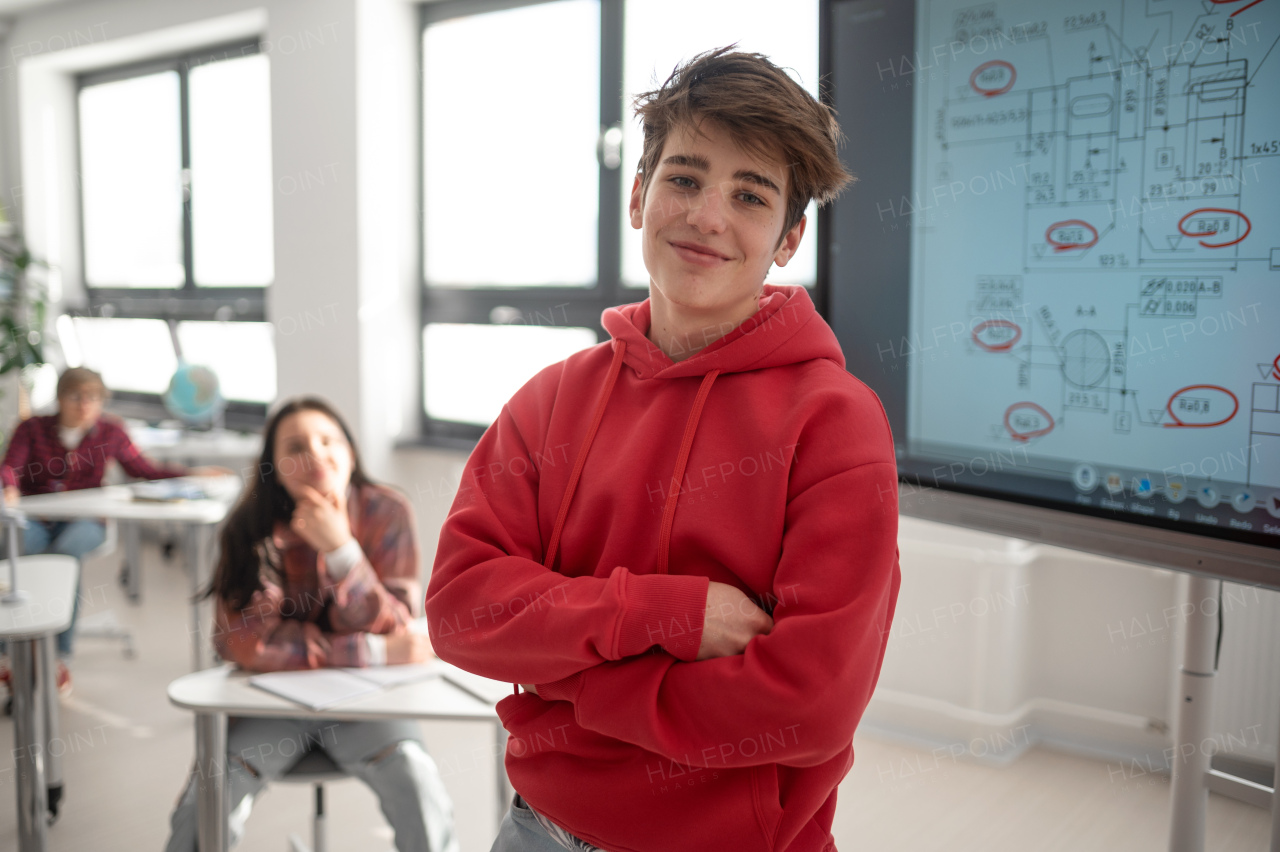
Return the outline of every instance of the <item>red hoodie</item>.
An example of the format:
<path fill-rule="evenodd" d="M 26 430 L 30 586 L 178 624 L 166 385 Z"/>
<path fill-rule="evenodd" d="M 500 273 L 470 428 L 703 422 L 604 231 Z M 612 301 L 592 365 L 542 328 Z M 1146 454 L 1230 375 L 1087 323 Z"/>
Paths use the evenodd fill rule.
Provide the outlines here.
<path fill-rule="evenodd" d="M 742 326 L 677 364 L 648 340 L 649 302 L 607 310 L 602 321 L 613 338 L 542 371 L 516 393 L 474 449 L 440 539 L 426 604 L 434 648 L 441 658 L 489 678 L 536 684 L 539 691 L 506 697 L 496 708 L 509 734 L 505 764 L 512 784 L 531 807 L 582 839 L 612 852 L 811 851 L 834 849 L 830 833 L 838 785 L 853 764 L 852 736 L 877 681 L 899 585 L 896 469 L 890 429 L 877 396 L 846 372 L 837 340 L 802 288 L 766 286 L 759 311 Z M 737 655 L 697 662 L 709 579 L 734 585 L 772 614 L 776 626 Z"/>

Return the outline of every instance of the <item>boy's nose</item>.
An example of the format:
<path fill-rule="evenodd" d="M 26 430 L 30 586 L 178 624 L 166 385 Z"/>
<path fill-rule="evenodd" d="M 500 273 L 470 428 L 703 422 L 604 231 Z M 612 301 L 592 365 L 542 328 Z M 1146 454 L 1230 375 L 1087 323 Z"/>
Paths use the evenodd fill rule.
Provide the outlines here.
<path fill-rule="evenodd" d="M 719 187 L 709 187 L 700 194 L 697 202 L 690 209 L 687 221 L 703 232 L 718 232 L 723 230 L 725 226 L 724 213 L 723 207 L 725 200 Z"/>

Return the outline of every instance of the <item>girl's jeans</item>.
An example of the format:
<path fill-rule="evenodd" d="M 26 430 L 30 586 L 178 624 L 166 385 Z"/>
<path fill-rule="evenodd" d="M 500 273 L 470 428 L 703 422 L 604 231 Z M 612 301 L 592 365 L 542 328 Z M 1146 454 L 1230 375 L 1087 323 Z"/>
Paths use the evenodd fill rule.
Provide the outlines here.
<path fill-rule="evenodd" d="M 382 812 L 394 830 L 398 852 L 458 852 L 451 803 L 435 765 L 420 741 L 417 723 L 409 720 L 371 721 L 340 721 L 307 719 L 238 718 L 229 725 L 226 787 L 229 805 L 229 839 L 232 846 L 240 840 L 255 795 L 290 770 L 307 751 L 319 747 L 345 772 L 361 779 L 378 795 Z M 197 777 L 192 776 L 171 817 L 171 833 L 165 852 L 195 852 L 197 840 Z"/>

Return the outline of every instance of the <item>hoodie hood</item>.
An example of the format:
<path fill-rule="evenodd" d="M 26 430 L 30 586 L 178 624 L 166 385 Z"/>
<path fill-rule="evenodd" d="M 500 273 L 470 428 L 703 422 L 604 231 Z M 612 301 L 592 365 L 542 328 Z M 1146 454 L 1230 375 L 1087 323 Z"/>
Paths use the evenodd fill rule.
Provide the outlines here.
<path fill-rule="evenodd" d="M 843 371 L 845 362 L 835 335 L 818 314 L 807 292 L 802 287 L 765 285 L 757 313 L 684 361 L 674 362 L 647 337 L 651 322 L 650 301 L 605 310 L 602 322 L 613 338 L 613 358 L 557 514 L 544 560 L 545 567 L 553 569 L 562 531 L 569 513 L 580 477 L 623 364 L 632 368 L 640 380 L 703 377 L 688 414 L 671 478 L 660 529 L 657 574 L 668 573 L 671 537 L 680 488 L 706 401 L 717 378 L 724 373 L 740 373 L 822 359 L 832 360 Z M 708 338 L 721 329 L 708 327 Z M 696 348 L 697 342 L 689 341 L 690 348 Z"/>
<path fill-rule="evenodd" d="M 626 343 L 623 362 L 642 379 L 664 379 L 706 375 L 710 372 L 736 373 L 787 365 L 818 359 L 829 359 L 843 369 L 845 361 L 834 333 L 818 313 L 808 293 L 803 287 L 766 285 L 756 313 L 737 327 L 685 360 L 674 362 L 647 337 L 651 322 L 651 300 L 607 309 L 603 315 L 602 324 L 614 340 Z M 713 337 L 722 330 L 709 326 L 706 336 Z M 689 348 L 696 348 L 701 341 L 689 340 Z"/>

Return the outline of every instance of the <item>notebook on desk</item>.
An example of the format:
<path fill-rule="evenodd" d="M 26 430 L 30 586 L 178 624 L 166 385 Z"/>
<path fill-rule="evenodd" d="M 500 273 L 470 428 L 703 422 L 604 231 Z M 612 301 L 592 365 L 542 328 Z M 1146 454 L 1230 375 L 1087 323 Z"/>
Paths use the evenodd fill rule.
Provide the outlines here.
<path fill-rule="evenodd" d="M 184 478 L 173 478 L 132 483 L 128 486 L 133 500 L 148 502 L 174 502 L 207 499 L 208 495 L 205 489 L 200 484 Z"/>
<path fill-rule="evenodd" d="M 323 668 L 307 670 L 263 673 L 249 677 L 248 682 L 254 686 L 313 710 L 319 711 L 396 686 L 436 676 L 440 673 L 437 664 L 433 662 L 425 664 L 361 668 Z"/>

